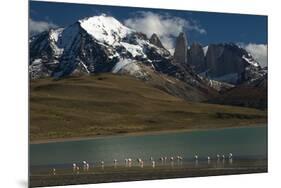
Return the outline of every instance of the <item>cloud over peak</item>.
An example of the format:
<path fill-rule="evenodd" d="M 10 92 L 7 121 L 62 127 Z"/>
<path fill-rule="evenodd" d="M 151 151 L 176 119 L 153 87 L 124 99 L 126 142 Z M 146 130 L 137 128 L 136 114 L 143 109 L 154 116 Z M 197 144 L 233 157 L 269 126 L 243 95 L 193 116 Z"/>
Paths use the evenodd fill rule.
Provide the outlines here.
<path fill-rule="evenodd" d="M 124 22 L 125 25 L 132 28 L 136 30 L 144 33 L 149 37 L 154 33 L 156 33 L 159 37 L 164 46 L 171 51 L 174 47 L 174 41 L 175 37 L 177 37 L 179 33 L 185 30 L 194 31 L 195 31 L 201 34 L 206 34 L 206 30 L 201 27 L 200 25 L 188 20 L 180 18 L 181 17 L 174 17 L 167 14 L 163 15 L 151 12 L 147 11 L 149 12 L 138 12 L 136 16 L 132 18 L 126 19 Z"/>
<path fill-rule="evenodd" d="M 41 21 L 34 21 L 34 20 L 30 18 L 29 21 L 29 31 L 31 35 L 34 34 L 49 30 L 49 29 L 54 28 L 55 28 L 59 27 L 55 24 L 51 22 Z"/>
<path fill-rule="evenodd" d="M 247 44 L 244 44 L 243 46 L 246 51 L 247 51 L 260 63 L 261 67 L 266 67 L 268 63 L 267 56 L 268 58 L 267 49 L 267 44 L 260 44 L 251 43 Z"/>

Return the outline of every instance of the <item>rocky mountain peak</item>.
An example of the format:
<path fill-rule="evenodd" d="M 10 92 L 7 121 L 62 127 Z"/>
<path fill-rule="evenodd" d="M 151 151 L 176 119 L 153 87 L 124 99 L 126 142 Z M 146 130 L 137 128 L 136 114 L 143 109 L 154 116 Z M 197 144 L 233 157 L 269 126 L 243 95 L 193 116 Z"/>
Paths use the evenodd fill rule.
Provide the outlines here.
<path fill-rule="evenodd" d="M 164 47 L 161 41 L 157 35 L 158 34 L 153 33 L 149 40 L 150 43 L 158 47 L 163 50 L 163 51 L 165 55 L 166 56 L 170 56 L 170 52 Z"/>
<path fill-rule="evenodd" d="M 245 49 L 241 48 L 235 44 L 231 43 L 225 43 L 221 44 L 213 44 L 209 45 L 207 54 L 206 55 L 207 77 L 220 81 L 222 81 L 234 84 L 238 84 L 248 80 L 254 79 L 260 75 L 260 69 L 261 69 L 259 65 Z"/>
<path fill-rule="evenodd" d="M 113 43 L 118 42 L 129 34 L 135 31 L 123 25 L 123 24 L 113 17 L 102 14 L 103 15 L 85 18 L 78 21 L 83 29 L 89 34 L 95 38 L 96 40 L 104 42 L 110 45 L 115 44 Z"/>
<path fill-rule="evenodd" d="M 204 52 L 203 48 L 200 43 L 192 43 L 192 44 L 189 50 L 188 51 L 188 63 L 194 71 L 198 73 L 203 72 L 206 70 L 206 64 L 205 59 Z"/>
<path fill-rule="evenodd" d="M 87 74 L 101 72 L 110 72 L 118 62 L 129 62 L 140 61 L 146 64 L 150 65 L 154 62 L 168 61 L 171 57 L 169 51 L 150 42 L 146 35 L 129 28 L 125 26 L 115 18 L 103 15 L 84 18 L 65 28 L 52 30 L 35 36 L 30 39 L 30 69 L 31 77 L 35 79 L 46 76 L 61 77 L 75 73 L 80 73 Z M 162 45 L 158 37 L 154 36 L 157 43 Z"/>
<path fill-rule="evenodd" d="M 183 32 L 181 32 L 178 36 L 176 40 L 175 46 L 174 59 L 175 63 L 177 64 L 186 65 L 188 60 L 187 57 L 188 44 L 186 34 Z"/>
<path fill-rule="evenodd" d="M 153 33 L 149 40 L 150 42 L 151 43 L 160 48 L 164 48 L 163 44 L 162 43 L 157 35 L 158 34 Z"/>

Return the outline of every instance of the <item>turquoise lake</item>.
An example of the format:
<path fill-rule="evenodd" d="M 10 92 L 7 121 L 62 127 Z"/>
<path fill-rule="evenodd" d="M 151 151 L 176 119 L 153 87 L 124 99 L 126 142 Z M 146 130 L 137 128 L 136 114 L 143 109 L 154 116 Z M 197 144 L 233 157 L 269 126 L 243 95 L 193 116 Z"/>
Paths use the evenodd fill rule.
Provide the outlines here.
<path fill-rule="evenodd" d="M 228 153 L 233 153 L 234 158 L 247 158 L 251 159 L 262 158 L 267 158 L 267 126 L 262 127 L 238 128 L 233 128 L 209 130 L 202 130 L 198 131 L 165 133 L 150 135 L 113 136 L 109 137 L 91 139 L 76 141 L 70 141 L 41 144 L 30 144 L 30 166 L 53 165 L 59 165 L 83 162 L 84 160 L 93 163 L 101 161 L 105 161 L 105 165 L 112 165 L 113 159 L 117 159 L 119 161 L 124 161 L 125 158 L 133 158 L 131 159 L 141 158 L 144 160 L 149 160 L 151 156 L 155 159 L 165 156 L 169 157 L 174 156 L 183 156 L 185 160 L 191 160 L 196 153 L 202 161 L 208 156 L 214 159 L 217 154 L 228 156 Z"/>

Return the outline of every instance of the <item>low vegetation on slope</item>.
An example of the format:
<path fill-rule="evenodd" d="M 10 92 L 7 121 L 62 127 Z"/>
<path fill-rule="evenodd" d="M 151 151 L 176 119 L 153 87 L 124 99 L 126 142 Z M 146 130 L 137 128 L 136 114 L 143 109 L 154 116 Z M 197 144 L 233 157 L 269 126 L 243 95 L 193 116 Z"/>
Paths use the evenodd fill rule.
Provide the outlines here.
<path fill-rule="evenodd" d="M 171 95 L 144 82 L 129 76 L 108 74 L 102 74 L 91 76 L 71 77 L 59 80 L 47 79 L 32 80 L 30 86 L 30 135 L 31 141 L 62 138 L 87 137 L 101 135 L 113 135 L 125 133 L 139 133 L 155 131 L 196 129 L 226 127 L 247 126 L 266 122 L 267 116 L 266 112 L 254 109 L 202 103 L 194 102 L 188 102 Z"/>
<path fill-rule="evenodd" d="M 238 86 L 226 92 L 219 96 L 213 98 L 207 101 L 211 103 L 222 104 L 240 106 L 255 108 L 261 109 L 263 110 L 267 110 L 267 102 L 268 98 L 267 89 L 267 81 L 268 83 L 267 77 L 263 77 L 249 84 L 246 84 Z"/>

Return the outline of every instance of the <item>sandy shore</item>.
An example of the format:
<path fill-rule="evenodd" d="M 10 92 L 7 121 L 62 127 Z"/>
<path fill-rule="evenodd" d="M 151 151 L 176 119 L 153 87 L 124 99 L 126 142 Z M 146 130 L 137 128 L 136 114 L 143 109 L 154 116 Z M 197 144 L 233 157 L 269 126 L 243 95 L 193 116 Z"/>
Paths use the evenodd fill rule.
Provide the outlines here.
<path fill-rule="evenodd" d="M 30 176 L 30 187 L 50 186 L 63 185 L 88 184 L 100 183 L 113 182 L 136 181 L 143 180 L 164 179 L 171 178 L 198 177 L 208 176 L 227 175 L 240 174 L 259 173 L 263 173 L 267 172 L 267 166 L 255 166 L 257 167 L 227 168 L 205 168 L 193 169 L 187 168 L 165 169 L 149 169 L 133 171 L 124 172 L 120 173 L 114 172 L 83 174 L 75 175 L 71 174 L 51 175 L 36 175 Z"/>
<path fill-rule="evenodd" d="M 230 129 L 239 128 L 258 127 L 263 127 L 268 125 L 265 122 L 264 124 L 252 125 L 235 126 L 227 127 L 215 127 L 207 129 L 207 128 L 190 129 L 170 130 L 166 130 L 146 132 L 136 132 L 126 133 L 122 133 L 115 135 L 101 135 L 86 137 L 81 137 L 65 138 L 47 139 L 32 141 L 28 143 L 32 144 L 41 144 L 52 143 L 61 142 L 76 141 L 87 140 L 100 139 L 116 137 L 133 136 L 153 135 L 167 134 L 172 133 L 188 132 L 197 131 L 208 131 L 217 130 Z"/>

